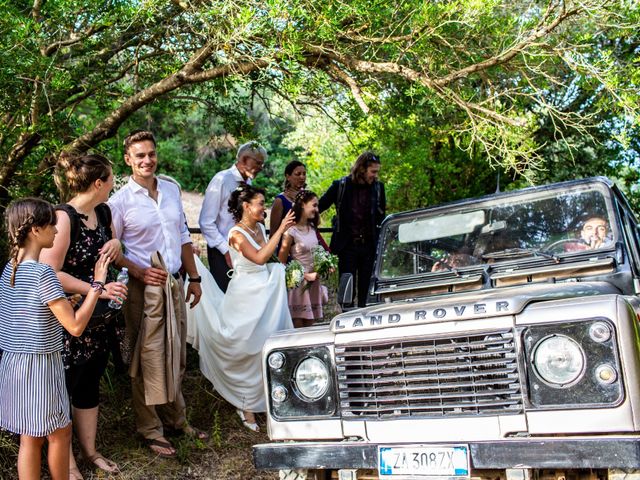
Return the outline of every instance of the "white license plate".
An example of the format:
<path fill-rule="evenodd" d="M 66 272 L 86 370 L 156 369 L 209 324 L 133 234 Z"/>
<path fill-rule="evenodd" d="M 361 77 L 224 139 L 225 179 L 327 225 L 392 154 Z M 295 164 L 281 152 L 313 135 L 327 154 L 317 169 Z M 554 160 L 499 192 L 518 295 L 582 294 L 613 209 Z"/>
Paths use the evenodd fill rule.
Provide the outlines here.
<path fill-rule="evenodd" d="M 464 445 L 440 446 L 424 446 L 416 445 L 414 446 L 392 447 L 378 446 L 378 463 L 379 477 L 384 478 L 421 477 L 429 477 L 470 478 L 468 446 Z"/>

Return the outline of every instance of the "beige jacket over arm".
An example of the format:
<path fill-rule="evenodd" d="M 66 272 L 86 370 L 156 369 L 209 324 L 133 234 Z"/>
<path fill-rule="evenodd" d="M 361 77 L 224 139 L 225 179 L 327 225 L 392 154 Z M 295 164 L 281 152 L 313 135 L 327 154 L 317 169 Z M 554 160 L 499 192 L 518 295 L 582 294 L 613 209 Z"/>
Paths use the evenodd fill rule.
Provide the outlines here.
<path fill-rule="evenodd" d="M 180 356 L 185 352 L 181 345 L 180 326 L 185 320 L 177 317 L 184 309 L 175 310 L 175 304 L 180 301 L 182 294 L 182 280 L 176 280 L 170 273 L 162 286 L 145 285 L 144 292 L 144 313 L 137 339 L 136 346 L 133 350 L 131 362 L 130 375 L 135 378 L 141 371 L 144 382 L 145 400 L 146 405 L 157 405 L 173 402 L 180 387 L 180 376 L 181 364 L 187 361 Z M 164 262 L 158 251 L 151 256 L 151 263 L 153 267 L 166 269 Z"/>

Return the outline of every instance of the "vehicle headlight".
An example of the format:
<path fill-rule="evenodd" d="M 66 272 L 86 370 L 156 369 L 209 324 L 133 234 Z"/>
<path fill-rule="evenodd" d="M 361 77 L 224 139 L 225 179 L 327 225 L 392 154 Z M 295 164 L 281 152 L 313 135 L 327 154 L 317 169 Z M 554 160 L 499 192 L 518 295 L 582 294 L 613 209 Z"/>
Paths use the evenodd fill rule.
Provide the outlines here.
<path fill-rule="evenodd" d="M 265 351 L 265 369 L 269 403 L 269 415 L 279 421 L 293 421 L 301 419 L 318 418 L 327 418 L 340 416 L 337 410 L 338 400 L 336 378 L 336 368 L 333 353 L 329 345 L 311 345 L 307 346 L 296 346 Z"/>
<path fill-rule="evenodd" d="M 322 397 L 327 391 L 329 383 L 329 373 L 326 365 L 319 359 L 315 357 L 307 357 L 299 363 L 295 373 L 295 380 L 298 391 L 307 399 L 312 400 L 316 400 Z"/>
<path fill-rule="evenodd" d="M 601 321 L 597 321 L 592 324 L 589 329 L 589 334 L 591 339 L 596 342 L 601 343 L 608 341 L 611 337 L 612 332 L 610 328 L 606 322 Z"/>
<path fill-rule="evenodd" d="M 286 388 L 280 385 L 277 385 L 272 388 L 271 395 L 272 399 L 276 402 L 283 402 L 287 399 L 287 395 L 288 393 Z"/>
<path fill-rule="evenodd" d="M 540 378 L 549 384 L 564 386 L 571 384 L 578 380 L 584 372 L 585 358 L 582 348 L 573 340 L 563 335 L 552 335 L 539 341 L 534 350 L 533 357 L 533 363 Z"/>
<path fill-rule="evenodd" d="M 278 369 L 282 368 L 285 363 L 285 357 L 283 353 L 281 352 L 274 352 L 269 355 L 268 359 L 268 363 L 270 367 L 274 369 Z"/>

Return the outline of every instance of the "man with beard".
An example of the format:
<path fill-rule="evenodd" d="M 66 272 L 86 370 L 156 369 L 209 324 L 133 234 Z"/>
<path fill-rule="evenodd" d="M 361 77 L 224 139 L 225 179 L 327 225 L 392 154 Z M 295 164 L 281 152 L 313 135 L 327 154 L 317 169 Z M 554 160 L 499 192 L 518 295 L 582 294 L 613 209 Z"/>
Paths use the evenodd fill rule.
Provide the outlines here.
<path fill-rule="evenodd" d="M 327 191 L 319 200 L 319 209 L 321 213 L 332 206 L 336 205 L 336 216 L 333 223 L 333 232 L 330 245 L 331 251 L 339 257 L 339 274 L 352 273 L 357 286 L 358 308 L 366 305 L 368 287 L 370 282 L 381 223 L 385 216 L 386 204 L 384 185 L 377 179 L 382 165 L 379 158 L 374 152 L 366 151 L 358 157 L 351 170 L 351 174 L 333 182 Z"/>

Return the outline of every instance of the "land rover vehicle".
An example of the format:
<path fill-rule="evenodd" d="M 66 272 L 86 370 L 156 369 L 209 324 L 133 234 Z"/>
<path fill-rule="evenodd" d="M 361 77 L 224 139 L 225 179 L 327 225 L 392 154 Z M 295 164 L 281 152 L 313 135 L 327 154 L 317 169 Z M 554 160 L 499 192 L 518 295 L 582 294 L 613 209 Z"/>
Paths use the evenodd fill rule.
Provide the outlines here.
<path fill-rule="evenodd" d="M 260 469 L 337 469 L 340 478 L 562 478 L 614 478 L 632 474 L 640 467 L 640 352 L 638 333 L 640 277 L 640 238 L 635 217 L 621 192 L 606 178 L 593 178 L 487 196 L 389 216 L 383 223 L 367 307 L 339 314 L 327 325 L 278 333 L 268 340 L 263 351 L 268 430 L 272 443 L 254 446 L 254 463 Z M 596 218 L 601 234 L 597 243 L 584 231 Z"/>

